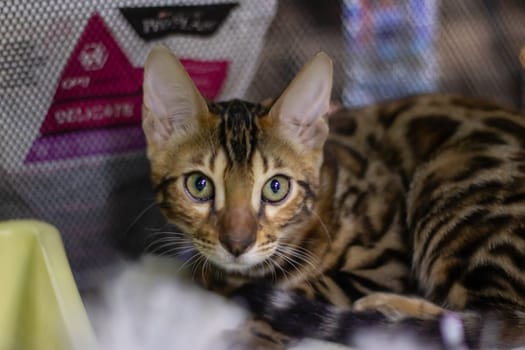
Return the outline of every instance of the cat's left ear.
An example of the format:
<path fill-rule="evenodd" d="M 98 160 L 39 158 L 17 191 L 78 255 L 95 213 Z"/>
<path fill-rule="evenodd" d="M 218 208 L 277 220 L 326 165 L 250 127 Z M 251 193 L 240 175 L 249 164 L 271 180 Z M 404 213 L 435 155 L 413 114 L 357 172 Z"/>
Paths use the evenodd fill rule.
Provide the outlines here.
<path fill-rule="evenodd" d="M 285 137 L 289 138 L 294 141 L 298 141 L 301 145 L 313 150 L 319 150 L 323 145 L 328 134 L 328 127 L 326 122 L 323 118 L 329 110 L 333 76 L 333 72 L 332 61 L 324 52 L 319 53 L 303 67 L 294 79 L 275 103 L 270 111 L 270 116 L 278 121 L 278 127 Z"/>

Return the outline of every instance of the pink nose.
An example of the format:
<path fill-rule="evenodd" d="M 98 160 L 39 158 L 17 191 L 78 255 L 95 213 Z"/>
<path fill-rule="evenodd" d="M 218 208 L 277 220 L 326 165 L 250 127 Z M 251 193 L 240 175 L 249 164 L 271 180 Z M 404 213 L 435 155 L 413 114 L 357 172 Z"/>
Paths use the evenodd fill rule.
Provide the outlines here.
<path fill-rule="evenodd" d="M 219 240 L 224 247 L 233 255 L 237 257 L 241 255 L 254 245 L 256 238 L 257 225 L 256 218 L 250 209 L 240 208 L 232 208 L 225 211 L 221 217 L 219 223 Z"/>
<path fill-rule="evenodd" d="M 251 237 L 245 239 L 237 240 L 229 238 L 228 237 L 224 238 L 220 236 L 219 239 L 221 243 L 233 256 L 238 257 L 248 250 L 255 242 L 255 239 Z"/>

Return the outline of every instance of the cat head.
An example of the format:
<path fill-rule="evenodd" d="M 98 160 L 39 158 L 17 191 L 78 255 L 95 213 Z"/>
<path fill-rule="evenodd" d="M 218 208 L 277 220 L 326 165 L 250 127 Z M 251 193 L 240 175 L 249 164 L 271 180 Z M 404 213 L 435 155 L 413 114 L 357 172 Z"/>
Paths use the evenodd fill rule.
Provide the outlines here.
<path fill-rule="evenodd" d="M 332 83 L 332 63 L 326 54 L 320 53 L 307 63 L 278 99 L 270 107 L 238 100 L 216 103 L 206 103 L 178 59 L 165 47 L 155 47 L 145 62 L 144 81 L 143 127 L 146 136 L 153 183 L 157 192 L 157 199 L 166 218 L 182 230 L 190 239 L 197 251 L 223 270 L 254 275 L 267 271 L 268 261 L 284 252 L 284 248 L 297 241 L 310 224 L 319 186 L 319 173 L 323 158 L 323 146 L 328 134 L 328 127 L 324 117 L 328 110 Z"/>

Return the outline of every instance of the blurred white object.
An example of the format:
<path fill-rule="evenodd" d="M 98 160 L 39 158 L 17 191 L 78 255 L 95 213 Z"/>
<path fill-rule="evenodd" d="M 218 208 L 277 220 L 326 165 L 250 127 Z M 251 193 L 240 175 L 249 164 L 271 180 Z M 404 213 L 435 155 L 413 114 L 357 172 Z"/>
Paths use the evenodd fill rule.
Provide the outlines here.
<path fill-rule="evenodd" d="M 221 335 L 224 331 L 235 329 L 246 319 L 247 315 L 241 308 L 219 296 L 199 288 L 177 270 L 181 267 L 173 260 L 150 257 L 146 257 L 141 262 L 124 267 L 112 280 L 105 282 L 100 299 L 86 303 L 87 310 L 100 343 L 100 349 L 111 350 L 187 349 L 190 344 L 192 349 L 221 349 Z"/>

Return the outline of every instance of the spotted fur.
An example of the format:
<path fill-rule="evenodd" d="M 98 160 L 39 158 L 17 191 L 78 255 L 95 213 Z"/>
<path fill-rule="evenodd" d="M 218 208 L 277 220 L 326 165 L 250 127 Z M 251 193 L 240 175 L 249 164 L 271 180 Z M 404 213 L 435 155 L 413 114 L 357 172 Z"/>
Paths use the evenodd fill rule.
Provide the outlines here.
<path fill-rule="evenodd" d="M 340 110 L 325 118 L 330 94 L 331 71 L 324 57 L 317 56 L 272 106 L 263 106 L 238 100 L 206 105 L 196 96 L 187 97 L 198 105 L 178 123 L 189 124 L 165 138 L 161 127 L 156 135 L 149 126 L 162 123 L 162 118 L 153 111 L 169 109 L 155 104 L 155 69 L 158 58 L 152 57 L 146 64 L 145 93 L 145 126 L 153 179 L 160 205 L 167 219 L 179 227 L 184 234 L 172 250 L 178 252 L 177 244 L 194 251 L 195 274 L 206 287 L 228 293 L 238 291 L 260 318 L 280 332 L 293 337 L 310 336 L 347 343 L 351 341 L 351 331 L 374 323 L 419 326 L 434 334 L 438 329 L 439 318 L 448 311 L 459 311 L 465 320 L 469 344 L 476 345 L 483 325 L 480 316 L 496 312 L 503 325 L 512 324 L 498 333 L 498 344 L 505 345 L 522 340 L 525 305 L 525 117 L 520 113 L 482 102 L 453 96 L 433 95 L 413 97 L 355 110 Z M 189 199 L 184 189 L 184 176 L 193 171 L 203 172 L 215 185 L 215 198 L 201 204 Z M 282 202 L 274 205 L 261 200 L 261 189 L 267 180 L 280 173 L 291 179 L 291 191 Z M 229 240 L 253 239 L 237 257 L 220 236 L 230 235 Z M 168 60 L 177 60 L 168 53 L 159 51 L 153 54 Z M 184 94 L 197 90 L 187 81 L 188 89 L 170 92 Z M 184 73 L 177 71 L 175 76 L 182 79 Z"/>

